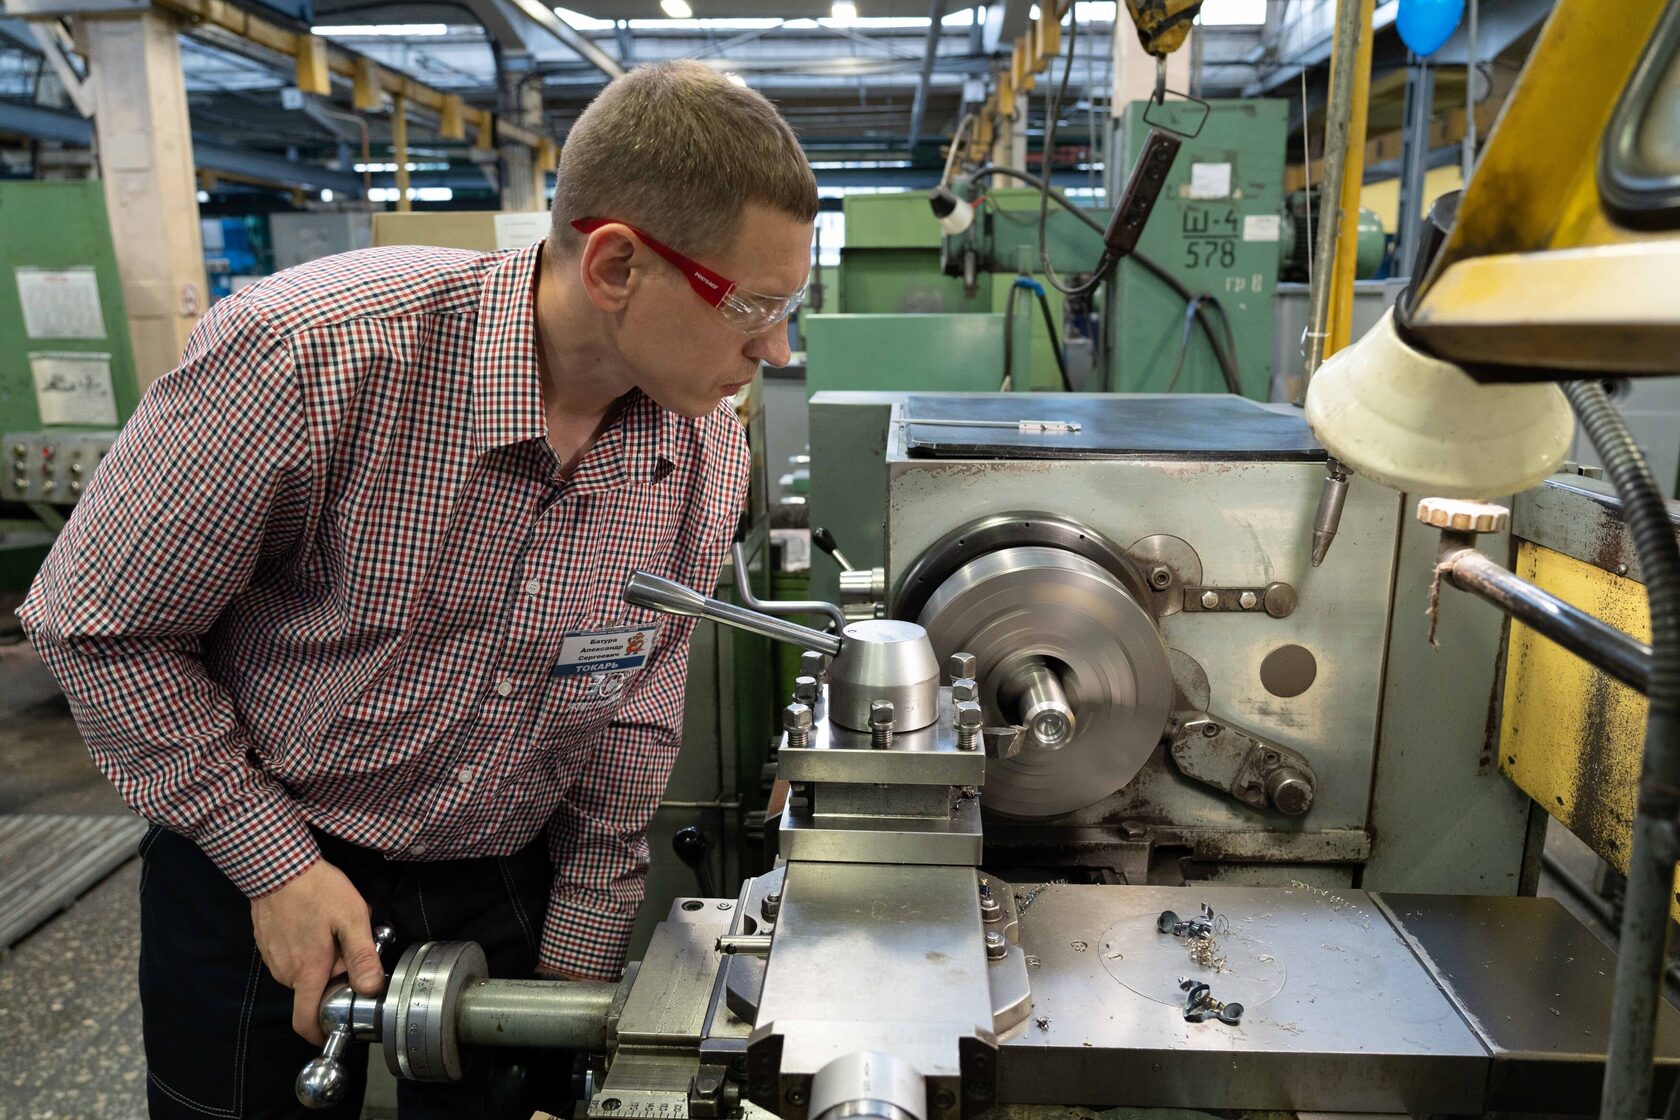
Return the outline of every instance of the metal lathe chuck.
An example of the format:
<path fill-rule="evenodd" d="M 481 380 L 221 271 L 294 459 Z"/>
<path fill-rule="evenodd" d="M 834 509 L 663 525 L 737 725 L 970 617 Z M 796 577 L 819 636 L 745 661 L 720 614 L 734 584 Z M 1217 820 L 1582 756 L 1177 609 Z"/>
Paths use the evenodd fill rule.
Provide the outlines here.
<path fill-rule="evenodd" d="M 1173 686 L 1166 645 L 1152 615 L 1141 576 L 1116 551 L 1106 564 L 1055 544 L 1022 543 L 987 551 L 959 565 L 939 582 L 917 614 L 941 658 L 961 649 L 976 656 L 982 701 L 989 723 L 1019 724 L 1026 728 L 1025 748 L 1013 758 L 989 763 L 984 790 L 986 810 L 1016 817 L 1041 818 L 1074 811 L 1114 793 L 1134 777 L 1160 742 L 1172 706 Z"/>

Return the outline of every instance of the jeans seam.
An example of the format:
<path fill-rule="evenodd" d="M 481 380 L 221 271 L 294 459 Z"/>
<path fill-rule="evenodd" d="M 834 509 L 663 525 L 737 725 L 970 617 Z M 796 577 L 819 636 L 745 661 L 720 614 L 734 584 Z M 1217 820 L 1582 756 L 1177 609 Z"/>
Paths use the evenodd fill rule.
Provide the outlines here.
<path fill-rule="evenodd" d="M 254 1006 L 258 979 L 260 974 L 261 956 L 258 947 L 253 943 L 251 961 L 241 1015 L 235 1058 L 235 1111 L 236 1116 L 243 1116 L 243 1084 L 245 1055 L 248 1039 L 250 1017 Z"/>
<path fill-rule="evenodd" d="M 539 950 L 529 917 L 520 899 L 505 859 L 497 858 L 496 862 L 500 872 L 516 917 L 519 922 L 527 944 L 528 951 L 534 956 Z"/>
<path fill-rule="evenodd" d="M 148 1079 L 168 1096 L 191 1109 L 212 1116 L 237 1120 L 239 1113 L 232 1110 L 214 1108 L 193 1100 L 164 1082 L 155 1072 L 148 1071 Z"/>

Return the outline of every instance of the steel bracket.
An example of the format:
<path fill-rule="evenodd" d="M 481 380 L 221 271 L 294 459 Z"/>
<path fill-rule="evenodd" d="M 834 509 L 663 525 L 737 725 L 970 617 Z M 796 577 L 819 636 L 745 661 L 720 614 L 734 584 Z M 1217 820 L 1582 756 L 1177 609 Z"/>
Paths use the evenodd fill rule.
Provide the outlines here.
<path fill-rule="evenodd" d="M 1301 753 L 1200 711 L 1179 711 L 1171 719 L 1170 754 L 1184 775 L 1220 790 L 1256 810 L 1274 810 L 1295 817 L 1308 811 L 1316 793 L 1316 776 L 1308 759 Z"/>

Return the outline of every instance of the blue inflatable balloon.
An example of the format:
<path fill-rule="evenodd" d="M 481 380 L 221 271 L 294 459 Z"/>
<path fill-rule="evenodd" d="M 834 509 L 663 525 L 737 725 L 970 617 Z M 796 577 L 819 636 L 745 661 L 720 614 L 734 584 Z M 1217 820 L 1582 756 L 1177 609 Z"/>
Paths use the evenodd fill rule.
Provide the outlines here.
<path fill-rule="evenodd" d="M 1421 58 L 1432 55 L 1449 39 L 1458 26 L 1464 12 L 1464 0 L 1400 0 L 1396 21 L 1396 25 L 1401 38 L 1408 48 Z"/>

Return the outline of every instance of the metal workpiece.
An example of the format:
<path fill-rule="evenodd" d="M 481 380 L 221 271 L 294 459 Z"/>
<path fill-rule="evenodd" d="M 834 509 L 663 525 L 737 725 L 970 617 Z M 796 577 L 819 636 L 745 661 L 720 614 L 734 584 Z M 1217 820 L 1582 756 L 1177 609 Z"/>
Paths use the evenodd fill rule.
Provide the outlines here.
<path fill-rule="evenodd" d="M 627 579 L 622 592 L 623 600 L 632 605 L 667 614 L 705 619 L 810 651 L 831 655 L 839 654 L 842 639 L 782 619 L 710 598 L 679 583 L 643 572 L 635 572 Z"/>
<path fill-rule="evenodd" d="M 921 1077 L 912 1066 L 887 1053 L 864 1051 L 835 1058 L 812 1077 L 808 1115 L 817 1120 L 927 1120 L 927 1088 Z"/>
<path fill-rule="evenodd" d="M 1058 750 L 1072 741 L 1076 730 L 1077 718 L 1063 686 L 1058 670 L 1046 661 L 1034 658 L 1017 667 L 999 689 L 999 702 L 1013 713 L 1014 721 L 1025 727 L 1028 747 L 1040 750 Z"/>
<path fill-rule="evenodd" d="M 1172 698 L 1172 680 L 1164 641 L 1149 610 L 1124 582 L 1096 563 L 1061 547 L 1017 546 L 983 554 L 952 574 L 927 600 L 920 616 L 936 649 L 971 651 L 979 663 L 980 699 L 991 724 L 1026 728 L 1024 747 L 1014 758 L 998 760 L 988 773 L 985 794 L 987 810 L 1023 817 L 1053 816 L 1086 806 L 1117 791 L 1135 776 L 1161 739 Z"/>
<path fill-rule="evenodd" d="M 1254 809 L 1270 808 L 1289 816 L 1302 816 L 1311 808 L 1316 794 L 1316 776 L 1309 760 L 1299 752 L 1202 712 L 1188 711 L 1174 714 L 1170 750 L 1174 763 L 1187 776 L 1226 793 Z"/>
<path fill-rule="evenodd" d="M 1590 663 L 1617 680 L 1643 693 L 1649 691 L 1652 660 L 1652 647 L 1517 576 L 1476 549 L 1473 536 L 1444 532 L 1437 569 L 1445 583 L 1487 601 Z"/>
<path fill-rule="evenodd" d="M 457 1081 L 463 1069 L 457 1011 L 462 991 L 488 978 L 488 968 L 482 949 L 472 942 L 422 942 L 407 949 L 394 967 L 381 1010 L 381 1037 L 387 1067 L 394 1075 L 417 1081 Z"/>
<path fill-rule="evenodd" d="M 914 731 L 928 726 L 938 720 L 940 667 L 924 628 L 914 623 L 895 620 L 867 620 L 850 623 L 843 632 L 844 645 L 829 668 L 829 718 L 843 727 L 861 731 L 872 730 L 873 705 L 883 702 L 892 704 L 894 731 Z"/>
<path fill-rule="evenodd" d="M 725 955 L 740 955 L 758 957 L 768 957 L 772 949 L 773 936 L 764 934 L 730 934 L 719 936 L 716 942 L 718 952 Z"/>
<path fill-rule="evenodd" d="M 994 1010 L 987 961 L 973 868 L 930 866 L 813 865 L 794 859 L 786 865 L 776 949 L 767 963 L 748 1051 L 748 1098 L 787 1120 L 812 1120 L 845 1100 L 885 1100 L 914 1118 L 949 1120 L 977 1113 L 994 1103 L 997 1065 L 991 1027 Z M 876 1066 L 856 1055 L 888 1054 L 904 1068 Z"/>

